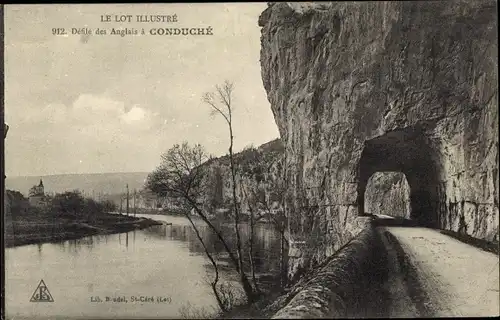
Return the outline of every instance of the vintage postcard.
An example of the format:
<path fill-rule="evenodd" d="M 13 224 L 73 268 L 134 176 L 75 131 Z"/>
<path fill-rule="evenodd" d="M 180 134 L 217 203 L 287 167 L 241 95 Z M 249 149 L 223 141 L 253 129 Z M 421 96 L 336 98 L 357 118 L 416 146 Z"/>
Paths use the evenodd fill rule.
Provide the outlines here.
<path fill-rule="evenodd" d="M 2 114 L 4 127 L 3 153 L 3 319 L 342 318 L 366 318 L 499 316 L 498 99 L 498 70 L 497 1 L 453 1 L 293 2 L 128 4 L 9 4 L 1 6 L 3 58 Z"/>

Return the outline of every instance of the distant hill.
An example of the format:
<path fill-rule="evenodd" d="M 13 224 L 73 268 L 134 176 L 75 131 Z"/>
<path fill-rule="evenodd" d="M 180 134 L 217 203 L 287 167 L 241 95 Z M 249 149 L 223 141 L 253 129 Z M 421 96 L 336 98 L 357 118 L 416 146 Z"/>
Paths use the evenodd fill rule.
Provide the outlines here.
<path fill-rule="evenodd" d="M 58 193 L 78 189 L 83 192 L 87 196 L 92 196 L 93 193 L 96 198 L 101 194 L 113 195 L 124 194 L 127 182 L 128 183 L 131 194 L 135 188 L 138 191 L 144 187 L 148 172 L 126 172 L 122 173 L 106 173 L 84 174 L 67 174 L 40 176 L 29 176 L 11 177 L 7 176 L 5 183 L 6 189 L 18 191 L 27 197 L 31 187 L 38 184 L 42 178 L 46 193 Z M 244 172 L 251 171 L 249 167 L 258 166 L 260 162 L 270 165 L 285 151 L 280 139 L 275 139 L 260 146 L 249 148 L 235 154 L 235 160 Z M 213 162 L 228 166 L 230 157 L 226 155 L 218 158 L 214 158 L 206 162 L 207 166 Z M 252 162 L 256 162 L 253 166 Z"/>
<path fill-rule="evenodd" d="M 38 185 L 40 179 L 42 178 L 46 193 L 57 193 L 71 190 L 78 189 L 90 196 L 93 191 L 96 196 L 100 193 L 105 194 L 115 194 L 124 192 L 128 182 L 130 192 L 135 189 L 139 190 L 143 188 L 148 172 L 127 172 L 123 173 L 107 173 L 85 174 L 64 174 L 58 175 L 36 176 L 7 177 L 5 183 L 6 189 L 15 190 L 21 192 L 24 196 L 28 196 L 29 189 L 34 185 Z"/>

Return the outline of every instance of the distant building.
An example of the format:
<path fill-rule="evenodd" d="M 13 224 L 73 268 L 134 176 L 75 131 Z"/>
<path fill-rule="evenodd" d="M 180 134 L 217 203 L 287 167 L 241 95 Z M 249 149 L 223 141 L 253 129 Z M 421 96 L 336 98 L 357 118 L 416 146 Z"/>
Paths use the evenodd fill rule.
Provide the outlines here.
<path fill-rule="evenodd" d="M 29 202 L 31 206 L 40 207 L 45 206 L 46 202 L 46 197 L 43 183 L 41 178 L 39 184 L 32 187 L 29 191 Z"/>

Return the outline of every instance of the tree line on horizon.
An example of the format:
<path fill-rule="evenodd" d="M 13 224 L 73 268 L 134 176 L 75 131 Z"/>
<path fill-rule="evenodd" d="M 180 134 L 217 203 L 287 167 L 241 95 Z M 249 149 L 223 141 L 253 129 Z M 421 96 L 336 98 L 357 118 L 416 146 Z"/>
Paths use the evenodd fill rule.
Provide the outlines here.
<path fill-rule="evenodd" d="M 24 196 L 21 192 L 14 190 L 6 190 L 7 204 L 10 209 L 9 211 L 13 218 L 19 216 L 47 214 L 60 214 L 68 216 L 72 215 L 76 217 L 87 217 L 102 214 L 109 212 L 116 211 L 116 204 L 109 200 L 96 200 L 90 197 L 85 197 L 80 190 L 67 191 L 45 196 L 44 206 L 33 206 L 29 203 L 29 199 Z"/>

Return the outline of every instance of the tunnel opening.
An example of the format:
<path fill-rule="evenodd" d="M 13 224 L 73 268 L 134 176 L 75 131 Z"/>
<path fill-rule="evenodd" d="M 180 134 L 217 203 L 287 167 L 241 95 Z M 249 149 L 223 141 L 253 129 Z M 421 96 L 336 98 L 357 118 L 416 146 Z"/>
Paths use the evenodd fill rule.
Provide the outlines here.
<path fill-rule="evenodd" d="M 410 219 L 411 206 L 410 199 L 410 188 L 408 182 L 404 173 L 400 172 L 384 171 L 386 172 L 375 172 L 368 180 L 364 196 L 364 213 L 376 215 L 386 215 L 398 218 Z"/>
<path fill-rule="evenodd" d="M 409 218 L 415 221 L 418 225 L 435 228 L 439 226 L 439 173 L 436 161 L 436 155 L 420 128 L 410 128 L 391 131 L 381 136 L 365 141 L 359 164 L 358 199 L 359 215 L 365 215 L 365 193 L 369 179 L 375 172 L 400 172 L 405 175 L 410 189 L 410 211 Z"/>

